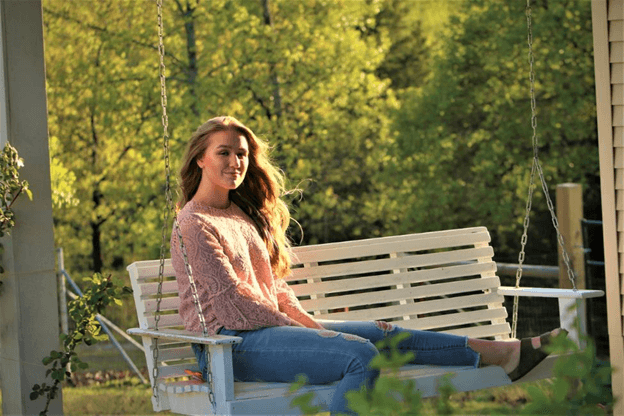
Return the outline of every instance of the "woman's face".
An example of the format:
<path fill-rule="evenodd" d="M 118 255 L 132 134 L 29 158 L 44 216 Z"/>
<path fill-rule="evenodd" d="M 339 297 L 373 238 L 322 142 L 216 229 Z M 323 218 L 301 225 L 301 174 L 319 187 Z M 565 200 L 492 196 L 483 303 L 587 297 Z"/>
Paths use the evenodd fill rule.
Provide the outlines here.
<path fill-rule="evenodd" d="M 244 135 L 237 131 L 220 131 L 210 135 L 207 139 L 208 145 L 202 157 L 197 160 L 197 163 L 202 172 L 202 176 L 201 181 L 203 186 L 208 186 L 213 191 L 227 191 L 236 189 L 244 180 L 247 170 L 249 162 L 249 148 L 247 140 Z"/>

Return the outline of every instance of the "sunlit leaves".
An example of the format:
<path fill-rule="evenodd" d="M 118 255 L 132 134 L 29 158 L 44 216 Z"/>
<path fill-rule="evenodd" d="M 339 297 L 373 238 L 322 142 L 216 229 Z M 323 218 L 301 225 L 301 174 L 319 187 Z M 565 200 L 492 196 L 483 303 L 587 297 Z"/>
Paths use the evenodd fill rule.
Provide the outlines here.
<path fill-rule="evenodd" d="M 304 190 L 303 199 L 293 201 L 293 214 L 303 225 L 307 242 L 376 235 L 383 233 L 383 188 L 377 174 L 388 162 L 387 149 L 392 140 L 388 112 L 398 105 L 386 81 L 380 81 L 373 73 L 385 58 L 385 49 L 363 38 L 357 26 L 391 2 L 355 2 L 347 0 L 337 2 L 273 0 L 269 2 L 273 25 L 265 23 L 261 2 L 201 1 L 166 1 L 164 14 L 169 126 L 173 171 L 177 168 L 186 140 L 194 129 L 208 117 L 229 113 L 245 122 L 274 146 L 273 156 L 289 179 L 289 187 L 300 185 Z M 103 264 L 107 266 L 129 261 L 129 257 L 154 257 L 158 252 L 163 181 L 160 135 L 160 108 L 155 6 L 145 3 L 111 1 L 73 4 L 70 8 L 65 1 L 48 0 L 44 2 L 51 131 L 59 140 L 51 146 L 54 170 L 67 182 L 56 181 L 55 194 L 60 197 L 68 196 L 72 172 L 76 179 L 71 201 L 55 211 L 57 244 L 64 245 L 73 265 L 85 270 L 95 262 L 90 244 L 96 228 L 101 234 Z"/>
<path fill-rule="evenodd" d="M 525 4 L 482 0 L 458 3 L 461 9 L 451 20 L 448 35 L 433 66 L 431 80 L 419 91 L 413 91 L 400 110 L 397 127 L 401 131 L 399 155 L 405 158 L 405 164 L 396 168 L 412 174 L 415 187 L 404 192 L 402 197 L 410 209 L 404 220 L 418 228 L 451 228 L 472 225 L 486 225 L 493 232 L 499 256 L 517 245 L 515 238 L 521 229 L 528 186 L 532 152 L 529 92 L 529 70 Z M 586 186 L 586 207 L 594 208 L 599 201 L 596 197 L 598 170 L 596 140 L 591 21 L 585 17 L 590 15 L 590 3 L 571 0 L 534 4 L 532 15 L 536 81 L 538 138 L 541 158 L 552 194 L 557 183 L 578 182 Z M 538 190 L 535 195 L 532 242 L 537 251 L 543 250 L 556 258 L 556 252 L 547 248 L 552 245 L 550 220 L 542 194 Z M 543 258 L 536 261 L 553 261 Z"/>
<path fill-rule="evenodd" d="M 52 173 L 56 245 L 64 247 L 70 269 L 84 271 L 94 267 L 94 258 L 104 256 L 92 245 L 94 229 L 102 235 L 101 245 L 109 264 L 111 258 L 128 253 L 128 244 L 120 244 L 120 240 L 132 239 L 128 229 L 129 225 L 140 220 L 160 187 L 154 177 L 159 172 L 158 159 L 159 124 L 158 107 L 160 100 L 156 69 L 158 60 L 154 52 L 154 22 L 147 3 L 120 2 L 87 2 L 71 3 L 51 0 L 44 3 L 46 54 L 51 143 Z M 134 245 L 138 248 L 149 243 L 135 238 Z M 143 231 L 154 227 L 149 223 L 143 225 Z"/>
<path fill-rule="evenodd" d="M 29 188 L 28 182 L 19 178 L 19 169 L 24 166 L 24 161 L 19 156 L 17 151 L 14 147 L 7 143 L 0 153 L 0 237 L 9 233 L 11 228 L 15 225 L 14 213 L 12 209 L 13 204 L 20 194 L 24 194 L 28 198 L 32 199 L 32 194 Z"/>

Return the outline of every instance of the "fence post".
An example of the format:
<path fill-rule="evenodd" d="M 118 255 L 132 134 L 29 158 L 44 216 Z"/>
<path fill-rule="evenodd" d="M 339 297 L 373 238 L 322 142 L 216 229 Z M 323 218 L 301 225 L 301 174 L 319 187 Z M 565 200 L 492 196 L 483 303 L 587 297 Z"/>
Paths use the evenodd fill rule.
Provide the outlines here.
<path fill-rule="evenodd" d="M 584 255 L 582 228 L 581 222 L 583 215 L 582 184 L 565 183 L 557 185 L 556 194 L 556 205 L 559 228 L 564 240 L 566 250 L 569 256 L 570 262 L 575 274 L 576 288 L 581 289 L 586 288 L 585 278 Z M 559 287 L 564 288 L 572 288 L 572 284 L 569 280 L 566 266 L 563 260 L 561 247 L 558 244 L 559 274 Z"/>

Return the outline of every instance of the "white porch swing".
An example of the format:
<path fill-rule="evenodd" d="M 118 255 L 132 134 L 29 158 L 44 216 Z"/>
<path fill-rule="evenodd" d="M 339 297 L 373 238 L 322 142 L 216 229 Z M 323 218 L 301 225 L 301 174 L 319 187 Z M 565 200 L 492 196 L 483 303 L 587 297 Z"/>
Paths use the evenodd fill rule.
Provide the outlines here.
<path fill-rule="evenodd" d="M 561 326 L 570 332 L 570 337 L 579 342 L 584 330 L 584 299 L 605 295 L 602 291 L 576 289 L 575 281 L 539 161 L 536 127 L 530 0 L 527 0 L 527 13 L 534 157 L 515 287 L 500 287 L 488 231 L 485 227 L 477 227 L 317 245 L 293 248 L 293 274 L 287 279 L 305 309 L 320 319 L 359 320 L 389 320 L 406 328 L 434 330 L 480 338 L 508 339 L 515 338 L 518 316 L 518 296 L 559 298 Z M 162 97 L 166 183 L 166 202 L 160 260 L 139 261 L 128 266 L 132 284 L 140 328 L 129 329 L 128 333 L 142 337 L 153 391 L 152 403 L 155 411 L 169 410 L 180 414 L 298 414 L 298 409 L 290 408 L 289 383 L 236 382 L 233 377 L 231 349 L 242 338 L 218 335 L 208 337 L 190 266 L 185 261 L 203 333 L 193 333 L 180 329 L 184 325 L 178 313 L 179 300 L 171 261 L 164 256 L 168 217 L 173 207 L 170 185 L 162 13 L 162 0 L 157 0 L 158 12 L 161 93 Z M 541 180 L 573 289 L 519 288 L 536 172 Z M 435 395 L 438 383 L 445 374 L 452 373 L 451 382 L 457 391 L 468 391 L 511 384 L 502 368 L 494 366 L 480 368 L 409 365 L 401 369 L 399 377 L 413 379 L 424 397 Z M 193 380 L 185 370 L 198 370 L 190 343 L 205 344 L 210 365 L 207 382 Z M 312 391 L 316 393 L 315 403 L 327 408 L 334 391 L 333 385 L 305 386 L 303 392 Z M 550 377 L 554 357 L 550 356 L 518 382 Z M 515 296 L 511 327 L 506 320 L 507 312 L 503 304 L 504 296 Z M 572 325 L 578 315 L 581 326 Z M 175 231 L 180 233 L 174 213 Z M 184 245 L 179 234 L 183 254 Z"/>

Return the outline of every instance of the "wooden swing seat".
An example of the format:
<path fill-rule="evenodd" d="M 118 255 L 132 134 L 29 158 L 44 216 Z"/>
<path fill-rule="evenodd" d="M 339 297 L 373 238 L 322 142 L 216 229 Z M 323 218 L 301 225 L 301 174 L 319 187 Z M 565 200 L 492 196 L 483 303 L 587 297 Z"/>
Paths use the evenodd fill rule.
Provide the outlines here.
<path fill-rule="evenodd" d="M 293 272 L 288 281 L 306 310 L 318 319 L 341 320 L 388 320 L 405 328 L 439 331 L 478 338 L 505 340 L 510 338 L 510 326 L 506 319 L 508 314 L 503 304 L 504 295 L 558 297 L 561 323 L 576 341 L 583 338 L 572 324 L 578 313 L 581 333 L 585 330 L 584 298 L 603 296 L 603 291 L 500 287 L 488 231 L 485 227 L 470 228 L 350 241 L 293 248 Z M 152 386 L 157 383 L 159 399 L 151 398 L 155 411 L 169 410 L 180 414 L 212 414 L 207 383 L 190 380 L 185 370 L 197 370 L 197 364 L 189 343 L 205 343 L 211 350 L 212 387 L 216 402 L 216 414 L 299 414 L 298 409 L 290 408 L 289 383 L 237 382 L 233 378 L 231 349 L 233 344 L 241 342 L 240 337 L 220 336 L 208 337 L 182 330 L 183 324 L 177 312 L 179 301 L 174 273 L 170 260 L 166 261 L 158 330 L 154 330 L 158 280 L 159 260 L 133 262 L 128 268 L 130 274 L 140 328 L 130 329 L 128 333 L 142 337 Z M 512 383 L 501 367 L 492 366 L 480 368 L 409 365 L 401 369 L 399 377 L 413 379 L 424 397 L 436 395 L 438 384 L 445 375 L 451 373 L 451 382 L 457 391 L 468 391 L 505 385 Z M 300 392 L 314 391 L 316 397 L 314 403 L 326 409 L 332 398 L 334 385 L 305 386 Z M 523 382 L 548 377 L 555 357 L 550 357 L 518 382 Z M 159 380 L 153 380 L 154 338 L 158 338 Z"/>

